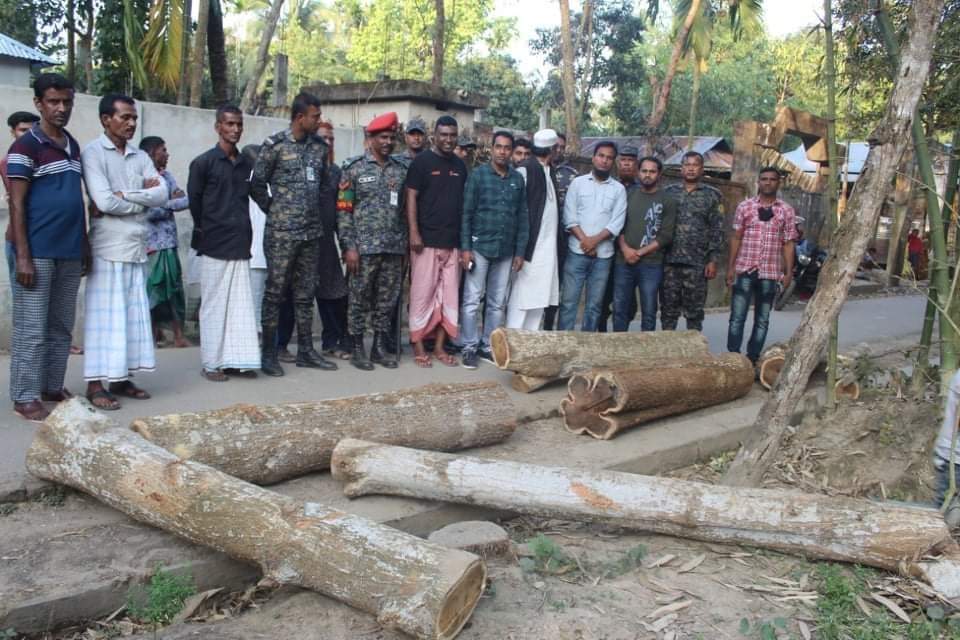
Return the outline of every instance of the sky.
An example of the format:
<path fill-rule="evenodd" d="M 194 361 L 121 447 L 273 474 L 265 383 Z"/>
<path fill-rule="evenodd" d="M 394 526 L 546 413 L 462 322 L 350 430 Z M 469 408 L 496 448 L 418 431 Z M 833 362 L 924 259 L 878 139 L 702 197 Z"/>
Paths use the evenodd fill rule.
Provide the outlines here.
<path fill-rule="evenodd" d="M 554 27 L 559 25 L 559 3 L 555 0 L 496 0 L 495 13 L 499 16 L 509 16 L 517 18 L 518 37 L 511 47 L 509 53 L 517 60 L 523 74 L 536 76 L 543 71 L 543 61 L 531 55 L 526 44 L 535 34 L 537 27 Z M 823 0 L 765 0 L 764 20 L 769 36 L 780 37 L 818 23 L 823 6 Z M 577 11 L 581 3 L 577 0 L 571 0 L 571 7 Z"/>

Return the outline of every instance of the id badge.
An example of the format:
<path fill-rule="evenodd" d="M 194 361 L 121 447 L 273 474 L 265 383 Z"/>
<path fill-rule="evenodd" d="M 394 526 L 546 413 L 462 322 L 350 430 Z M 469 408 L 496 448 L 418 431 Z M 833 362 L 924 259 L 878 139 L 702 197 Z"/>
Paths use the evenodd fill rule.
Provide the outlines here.
<path fill-rule="evenodd" d="M 393 206 L 398 206 L 399 202 L 398 192 L 394 191 L 390 191 L 390 205 Z"/>
<path fill-rule="evenodd" d="M 306 168 L 306 177 L 307 181 L 312 182 L 316 180 L 315 170 L 311 165 Z"/>

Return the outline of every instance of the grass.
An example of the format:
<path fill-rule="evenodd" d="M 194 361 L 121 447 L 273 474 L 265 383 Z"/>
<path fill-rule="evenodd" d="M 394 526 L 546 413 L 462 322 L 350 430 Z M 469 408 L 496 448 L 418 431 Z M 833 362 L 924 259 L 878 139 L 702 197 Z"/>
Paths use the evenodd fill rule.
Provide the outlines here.
<path fill-rule="evenodd" d="M 17 511 L 18 505 L 14 503 L 0 503 L 0 516 L 7 516 L 12 514 Z M 1 634 L 0 636 L 0 640 L 3 640 L 3 636 Z M 0 630 L 0 634 L 4 632 Z"/>
<path fill-rule="evenodd" d="M 132 587 L 127 597 L 127 610 L 132 618 L 155 626 L 169 624 L 181 610 L 186 599 L 196 593 L 196 587 L 191 574 L 176 574 L 166 570 L 158 565 L 148 585 Z"/>

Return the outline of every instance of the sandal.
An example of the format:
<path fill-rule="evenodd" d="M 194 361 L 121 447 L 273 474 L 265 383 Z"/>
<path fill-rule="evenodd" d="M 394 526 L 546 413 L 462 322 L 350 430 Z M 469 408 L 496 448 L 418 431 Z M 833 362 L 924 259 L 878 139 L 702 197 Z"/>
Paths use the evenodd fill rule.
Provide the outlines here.
<path fill-rule="evenodd" d="M 429 354 L 424 354 L 422 355 L 415 355 L 414 358 L 415 363 L 418 367 L 425 368 L 432 368 L 432 356 Z"/>
<path fill-rule="evenodd" d="M 444 352 L 443 354 L 434 354 L 437 360 L 443 364 L 450 367 L 454 367 L 458 366 L 458 362 L 456 357 L 448 353 Z"/>
<path fill-rule="evenodd" d="M 229 378 L 224 372 L 220 370 L 216 370 L 210 371 L 203 369 L 200 374 L 207 380 L 213 382 L 225 382 L 229 380 Z"/>
<path fill-rule="evenodd" d="M 46 408 L 37 400 L 33 400 L 25 403 L 14 403 L 14 412 L 21 417 L 31 422 L 37 423 L 41 423 L 50 415 Z"/>
<path fill-rule="evenodd" d="M 63 402 L 74 397 L 72 393 L 65 389 L 53 392 L 42 392 L 41 396 L 41 400 L 45 402 Z"/>
<path fill-rule="evenodd" d="M 88 393 L 86 396 L 87 400 L 96 408 L 101 410 L 110 411 L 118 410 L 122 407 L 120 404 L 112 394 L 104 389 L 102 388 L 92 393 Z"/>
<path fill-rule="evenodd" d="M 69 350 L 70 355 L 82 355 L 84 354 L 84 350 L 81 346 L 71 345 L 70 349 Z"/>
<path fill-rule="evenodd" d="M 252 379 L 257 378 L 257 374 L 255 370 L 249 369 L 225 368 L 222 371 L 225 375 Z"/>
<path fill-rule="evenodd" d="M 135 386 L 131 381 L 127 380 L 126 381 L 111 383 L 109 386 L 109 391 L 114 394 L 129 398 L 140 400 L 145 400 L 150 398 L 151 396 L 148 392 Z"/>

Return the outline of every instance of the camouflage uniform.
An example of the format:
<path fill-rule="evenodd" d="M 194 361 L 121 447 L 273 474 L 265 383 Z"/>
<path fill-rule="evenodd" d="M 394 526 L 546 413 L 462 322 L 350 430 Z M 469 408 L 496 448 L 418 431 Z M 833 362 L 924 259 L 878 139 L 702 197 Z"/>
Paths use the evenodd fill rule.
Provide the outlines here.
<path fill-rule="evenodd" d="M 344 165 L 342 185 L 348 182 L 354 193 L 353 212 L 338 211 L 338 227 L 341 246 L 344 251 L 351 249 L 357 250 L 361 257 L 358 274 L 348 276 L 348 324 L 350 336 L 358 336 L 364 334 L 367 314 L 373 311 L 373 330 L 386 335 L 391 329 L 391 316 L 396 308 L 401 289 L 402 261 L 407 248 L 407 229 L 403 216 L 403 187 L 408 166 L 391 155 L 382 168 L 368 151 L 364 156 L 348 160 Z"/>
<path fill-rule="evenodd" d="M 723 222 L 722 197 L 720 191 L 701 182 L 692 192 L 687 192 L 682 182 L 666 186 L 664 192 L 675 199 L 678 207 L 674 239 L 665 257 L 664 277 L 661 287 L 661 325 L 664 330 L 675 330 L 682 310 L 688 330 L 702 330 L 708 282 L 704 274 L 706 263 L 718 263 L 723 242 L 722 229 Z"/>
<path fill-rule="evenodd" d="M 253 174 L 249 193 L 266 215 L 264 246 L 268 272 L 262 307 L 262 325 L 276 329 L 285 291 L 290 287 L 293 295 L 298 337 L 312 337 L 313 300 L 317 287 L 317 271 L 320 247 L 318 240 L 323 234 L 321 211 L 321 197 L 334 197 L 323 185 L 328 178 L 328 145 L 316 135 L 310 135 L 298 143 L 289 129 L 268 137 L 263 143 Z"/>
<path fill-rule="evenodd" d="M 565 162 L 554 168 L 557 184 L 558 211 L 561 218 L 563 214 L 565 197 L 571 183 L 578 175 L 577 171 L 569 162 Z M 558 226 L 558 267 L 561 280 L 564 270 L 564 264 L 568 249 L 567 233 L 561 222 Z M 544 330 L 553 330 L 559 306 L 550 306 L 545 310 L 543 324 Z"/>

